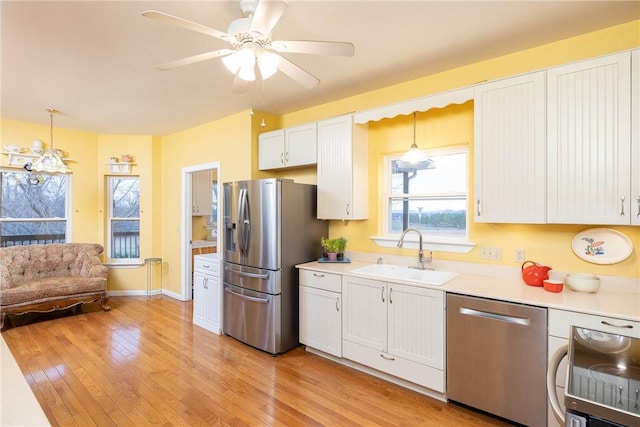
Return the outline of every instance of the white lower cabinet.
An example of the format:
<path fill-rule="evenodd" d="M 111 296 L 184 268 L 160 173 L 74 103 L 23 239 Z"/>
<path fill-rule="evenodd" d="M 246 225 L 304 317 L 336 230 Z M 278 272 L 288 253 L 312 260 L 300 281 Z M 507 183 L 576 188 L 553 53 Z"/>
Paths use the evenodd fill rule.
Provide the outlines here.
<path fill-rule="evenodd" d="M 343 306 L 342 335 L 343 339 L 342 350 L 343 357 L 391 375 L 443 393 L 445 388 L 444 355 L 444 293 L 441 291 L 347 276 L 343 276 L 342 285 Z"/>
<path fill-rule="evenodd" d="M 548 309 L 548 358 L 551 359 L 552 355 L 561 347 L 568 345 L 571 326 L 577 326 L 600 331 L 617 334 L 622 334 L 640 338 L 640 322 L 601 316 L 580 313 L 563 310 Z M 565 358 L 561 363 L 558 370 L 555 383 L 558 399 L 561 407 L 564 412 L 564 397 L 568 360 Z M 548 405 L 548 427 L 561 427 L 560 423 L 556 420 L 551 410 L 550 405 Z M 631 399 L 636 398 L 632 395 Z"/>
<path fill-rule="evenodd" d="M 299 339 L 301 343 L 313 348 L 337 357 L 342 357 L 342 312 L 341 275 L 305 270 L 300 270 L 299 305 Z"/>
<path fill-rule="evenodd" d="M 219 276 L 219 260 L 217 254 L 208 254 L 194 256 L 194 268 L 193 323 L 208 330 L 217 334 L 221 333 L 220 317 L 221 309 L 220 279 Z"/>

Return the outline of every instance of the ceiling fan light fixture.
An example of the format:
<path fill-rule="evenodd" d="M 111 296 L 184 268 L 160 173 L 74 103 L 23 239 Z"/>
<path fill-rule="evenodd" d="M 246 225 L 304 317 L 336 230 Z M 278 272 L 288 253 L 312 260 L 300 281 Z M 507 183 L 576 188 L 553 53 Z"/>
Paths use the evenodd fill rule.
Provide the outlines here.
<path fill-rule="evenodd" d="M 229 71 L 240 78 L 247 81 L 255 81 L 255 74 L 256 56 L 254 51 L 254 47 L 250 44 L 245 44 L 241 49 L 227 56 L 222 58 L 222 62 Z"/>
<path fill-rule="evenodd" d="M 272 76 L 277 72 L 279 61 L 279 56 L 273 53 L 266 50 L 261 50 L 258 55 L 257 62 L 263 81 Z"/>

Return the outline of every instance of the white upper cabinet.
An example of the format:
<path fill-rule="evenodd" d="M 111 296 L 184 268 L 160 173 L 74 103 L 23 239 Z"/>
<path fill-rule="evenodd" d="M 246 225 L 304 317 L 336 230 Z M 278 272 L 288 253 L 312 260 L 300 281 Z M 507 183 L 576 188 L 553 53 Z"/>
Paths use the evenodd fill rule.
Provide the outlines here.
<path fill-rule="evenodd" d="M 214 214 L 212 205 L 213 201 L 213 182 L 212 175 L 210 170 L 203 171 L 197 171 L 192 173 L 192 216 L 206 216 Z"/>
<path fill-rule="evenodd" d="M 317 216 L 321 219 L 345 220 L 350 219 L 367 219 L 368 215 L 368 129 L 360 125 L 354 125 L 352 115 L 345 115 L 317 122 L 318 163 L 317 176 L 318 193 Z"/>
<path fill-rule="evenodd" d="M 259 170 L 279 169 L 289 167 L 312 165 L 316 163 L 316 141 L 317 137 L 316 130 L 316 123 L 309 124 L 263 133 L 259 135 Z"/>
<path fill-rule="evenodd" d="M 474 100 L 474 156 L 475 192 L 474 213 L 476 222 L 507 223 L 542 223 L 546 222 L 545 163 L 546 124 L 545 117 L 545 73 L 543 71 L 478 85 L 475 89 Z"/>
<path fill-rule="evenodd" d="M 640 50 L 633 50 L 632 55 L 632 116 L 631 120 L 632 124 L 631 139 L 632 148 L 631 165 L 632 182 L 631 185 L 631 224 L 640 226 Z"/>
<path fill-rule="evenodd" d="M 548 91 L 547 96 L 548 123 L 547 148 L 547 219 L 549 223 L 610 224 L 627 225 L 631 223 L 631 99 L 631 52 L 622 53 L 552 68 L 547 70 Z"/>

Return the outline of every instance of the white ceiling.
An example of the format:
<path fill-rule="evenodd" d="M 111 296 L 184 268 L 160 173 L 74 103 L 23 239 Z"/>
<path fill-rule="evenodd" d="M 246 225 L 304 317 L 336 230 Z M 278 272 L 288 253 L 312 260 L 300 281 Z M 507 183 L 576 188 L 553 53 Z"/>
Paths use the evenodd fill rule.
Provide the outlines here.
<path fill-rule="evenodd" d="M 141 17 L 144 10 L 154 9 L 225 31 L 232 20 L 242 17 L 238 1 L 8 1 L 1 2 L 1 114 L 4 118 L 49 125 L 48 107 L 61 111 L 55 118 L 55 126 L 102 134 L 137 134 L 162 136 L 252 108 L 279 115 L 445 70 L 626 22 L 640 18 L 640 1 L 361 1 L 289 0 L 289 7 L 271 35 L 274 40 L 329 40 L 354 42 L 356 55 L 352 58 L 291 54 L 285 56 L 322 80 L 320 84 L 309 91 L 280 73 L 262 83 L 255 83 L 246 94 L 231 95 L 233 77 L 217 58 L 169 71 L 157 71 L 155 65 L 227 46 L 222 40 Z"/>

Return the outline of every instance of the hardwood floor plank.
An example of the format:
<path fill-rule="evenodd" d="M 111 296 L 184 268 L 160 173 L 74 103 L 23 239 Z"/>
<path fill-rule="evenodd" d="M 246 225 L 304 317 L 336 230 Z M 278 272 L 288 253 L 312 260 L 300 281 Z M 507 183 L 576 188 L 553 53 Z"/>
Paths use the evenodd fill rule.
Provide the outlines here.
<path fill-rule="evenodd" d="M 162 297 L 114 297 L 110 299 L 111 311 L 103 312 L 97 304 L 85 305 L 79 313 L 56 313 L 12 319 L 3 336 L 46 415 L 54 426 L 305 426 L 504 426 L 509 425 L 484 414 L 436 400 L 306 352 L 300 347 L 276 357 L 247 346 L 228 336 L 218 336 L 192 324 L 192 304 Z"/>

